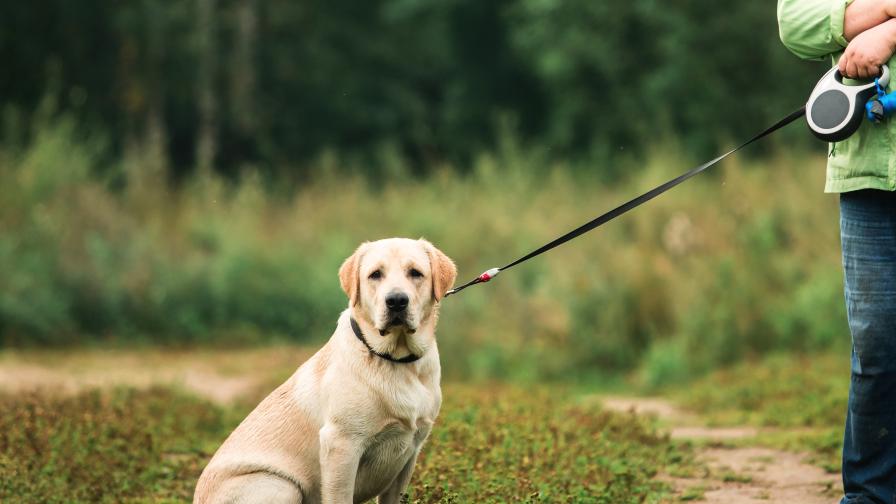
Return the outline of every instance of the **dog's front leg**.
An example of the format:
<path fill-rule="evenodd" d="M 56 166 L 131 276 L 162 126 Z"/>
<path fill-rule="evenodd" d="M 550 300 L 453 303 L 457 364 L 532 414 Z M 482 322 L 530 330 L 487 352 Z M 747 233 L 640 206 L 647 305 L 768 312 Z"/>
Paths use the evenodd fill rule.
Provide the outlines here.
<path fill-rule="evenodd" d="M 414 436 L 414 444 L 415 448 L 411 457 L 391 485 L 378 498 L 378 504 L 398 504 L 411 479 L 417 458 L 432 428 L 433 421 L 428 419 L 422 419 L 420 427 Z"/>
<path fill-rule="evenodd" d="M 322 499 L 324 504 L 353 504 L 356 477 L 362 452 L 362 444 L 359 438 L 346 432 L 335 424 L 329 423 L 319 431 Z"/>
<path fill-rule="evenodd" d="M 415 452 L 396 478 L 386 491 L 379 495 L 377 501 L 378 504 L 399 504 L 402 496 L 410 481 L 419 451 Z"/>

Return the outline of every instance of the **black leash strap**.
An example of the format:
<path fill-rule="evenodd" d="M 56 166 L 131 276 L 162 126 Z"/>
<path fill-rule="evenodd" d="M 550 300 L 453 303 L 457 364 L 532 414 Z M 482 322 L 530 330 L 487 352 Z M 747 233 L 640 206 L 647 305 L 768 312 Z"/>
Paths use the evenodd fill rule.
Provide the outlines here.
<path fill-rule="evenodd" d="M 715 165 L 729 156 L 797 120 L 805 114 L 805 107 L 801 107 L 777 122 L 731 150 L 674 178 L 636 197 L 546 244 L 539 248 L 499 268 L 492 268 L 474 279 L 447 292 L 445 296 L 455 294 L 473 285 L 487 282 L 502 272 L 530 259 L 549 251 L 612 220 L 649 201 L 687 180 Z"/>

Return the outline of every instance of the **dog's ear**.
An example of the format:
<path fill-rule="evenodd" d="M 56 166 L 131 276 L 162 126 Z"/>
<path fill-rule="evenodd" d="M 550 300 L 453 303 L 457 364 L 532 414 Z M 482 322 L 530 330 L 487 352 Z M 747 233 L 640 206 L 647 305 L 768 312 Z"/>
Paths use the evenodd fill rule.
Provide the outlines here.
<path fill-rule="evenodd" d="M 352 307 L 358 303 L 360 296 L 360 284 L 359 271 L 361 259 L 368 243 L 366 242 L 360 245 L 351 256 L 344 261 L 339 270 L 339 276 L 341 287 L 348 297 Z"/>
<path fill-rule="evenodd" d="M 444 295 L 453 285 L 455 281 L 457 273 L 456 267 L 453 261 L 446 255 L 425 239 L 419 240 L 423 243 L 429 257 L 432 274 L 432 293 L 435 301 L 440 301 Z"/>

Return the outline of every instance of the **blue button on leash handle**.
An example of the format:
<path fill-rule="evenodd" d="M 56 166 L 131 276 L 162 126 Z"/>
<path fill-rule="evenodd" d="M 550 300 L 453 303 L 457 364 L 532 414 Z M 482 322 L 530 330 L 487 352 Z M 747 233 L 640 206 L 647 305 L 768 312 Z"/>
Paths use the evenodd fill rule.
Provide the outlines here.
<path fill-rule="evenodd" d="M 887 84 L 880 82 L 880 79 L 875 79 L 876 88 L 878 96 L 869 100 L 865 105 L 867 118 L 872 122 L 876 124 L 881 122 L 886 118 L 892 115 L 896 112 L 896 92 L 887 94 L 885 89 Z"/>
<path fill-rule="evenodd" d="M 883 65 L 881 76 L 871 82 L 858 85 L 848 85 L 843 83 L 843 77 L 836 66 L 823 76 L 812 92 L 806 106 L 806 117 L 810 129 L 816 137 L 829 142 L 839 142 L 849 137 L 859 128 L 864 117 L 871 114 L 871 110 L 866 110 L 866 105 L 872 98 L 889 84 L 890 74 L 888 67 Z M 887 116 L 883 101 L 880 105 L 875 107 L 877 122 Z"/>

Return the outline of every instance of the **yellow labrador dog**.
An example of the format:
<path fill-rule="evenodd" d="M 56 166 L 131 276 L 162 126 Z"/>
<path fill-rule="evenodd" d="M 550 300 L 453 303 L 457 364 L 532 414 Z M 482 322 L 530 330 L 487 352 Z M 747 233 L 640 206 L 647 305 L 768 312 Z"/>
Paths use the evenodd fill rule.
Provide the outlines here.
<path fill-rule="evenodd" d="M 439 301 L 455 281 L 456 269 L 452 261 L 427 241 L 395 238 L 362 244 L 339 268 L 340 282 L 349 299 L 349 308 L 342 313 L 330 341 L 256 407 L 217 451 L 199 479 L 194 497 L 194 503 L 358 503 L 378 496 L 378 503 L 398 503 L 411 477 L 415 461 L 439 411 L 441 402 L 439 357 L 435 337 Z"/>

